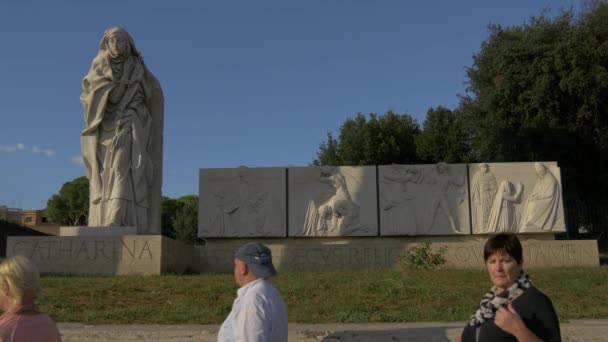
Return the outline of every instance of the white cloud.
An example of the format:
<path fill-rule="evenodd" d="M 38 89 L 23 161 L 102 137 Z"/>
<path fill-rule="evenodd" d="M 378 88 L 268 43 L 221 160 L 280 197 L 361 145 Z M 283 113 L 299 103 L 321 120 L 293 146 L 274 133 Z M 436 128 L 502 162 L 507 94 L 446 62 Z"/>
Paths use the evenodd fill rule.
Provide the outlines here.
<path fill-rule="evenodd" d="M 26 145 L 22 143 L 18 143 L 14 145 L 0 145 L 0 152 L 4 152 L 8 153 L 25 151 L 30 152 L 36 154 L 42 154 L 47 157 L 55 156 L 55 150 L 49 148 L 43 149 L 37 146 L 33 146 L 30 150 Z"/>
<path fill-rule="evenodd" d="M 75 164 L 80 166 L 84 166 L 84 164 L 81 156 L 74 156 L 70 158 L 70 162 L 74 163 Z"/>

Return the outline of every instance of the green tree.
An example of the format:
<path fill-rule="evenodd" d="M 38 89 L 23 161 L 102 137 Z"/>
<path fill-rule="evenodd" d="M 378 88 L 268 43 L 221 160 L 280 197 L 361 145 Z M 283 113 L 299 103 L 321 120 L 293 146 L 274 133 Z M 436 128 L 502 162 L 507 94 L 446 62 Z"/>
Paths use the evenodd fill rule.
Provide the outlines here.
<path fill-rule="evenodd" d="M 181 208 L 179 208 L 173 220 L 173 224 L 175 231 L 175 236 L 177 240 L 192 243 L 196 242 L 198 229 L 198 197 L 193 195 L 188 195 L 180 198 L 179 200 L 182 204 Z"/>
<path fill-rule="evenodd" d="M 481 50 L 474 56 L 473 65 L 467 69 L 469 95 L 463 98 L 459 109 L 467 126 L 466 131 L 472 139 L 472 156 L 480 161 L 512 161 L 557 160 L 563 169 L 565 193 L 572 196 L 578 193 L 582 196 L 603 196 L 608 190 L 608 55 L 608 4 L 601 2 L 591 2 L 588 9 L 576 17 L 572 11 L 561 12 L 555 18 L 544 15 L 533 17 L 525 24 L 511 27 L 489 26 L 489 38 L 482 43 Z"/>
<path fill-rule="evenodd" d="M 383 115 L 378 115 L 374 113 L 369 114 L 369 121 L 364 114 L 360 113 L 353 119 L 348 118 L 340 129 L 339 139 L 334 139 L 330 132 L 327 141 L 320 144 L 317 158 L 313 161 L 313 165 L 369 165 L 399 163 L 410 163 L 418 161 L 415 144 L 415 138 L 420 132 L 419 126 L 414 118 L 408 114 L 398 114 L 390 111 Z"/>
<path fill-rule="evenodd" d="M 162 201 L 162 208 L 161 221 L 162 235 L 172 238 L 176 238 L 179 239 L 176 234 L 175 219 L 176 221 L 177 216 L 182 214 L 182 210 L 184 206 L 194 203 L 198 204 L 198 195 L 186 195 L 175 199 L 163 196 Z"/>
<path fill-rule="evenodd" d="M 45 215 L 51 223 L 74 226 L 87 224 L 87 220 L 89 204 L 89 183 L 87 178 L 83 176 L 63 184 L 58 194 L 54 194 L 47 202 L 47 206 L 45 210 Z"/>
<path fill-rule="evenodd" d="M 182 204 L 178 200 L 163 196 L 161 204 L 161 234 L 171 238 L 175 238 L 175 232 L 173 224 L 173 219 L 175 218 L 177 211 L 181 208 Z"/>
<path fill-rule="evenodd" d="M 461 121 L 462 117 L 452 110 L 440 106 L 435 109 L 431 108 L 428 110 L 422 131 L 416 138 L 416 144 L 417 152 L 421 159 L 427 162 L 444 162 L 455 163 L 468 161 L 470 156 L 470 150 L 468 137 L 466 133 L 464 123 Z"/>

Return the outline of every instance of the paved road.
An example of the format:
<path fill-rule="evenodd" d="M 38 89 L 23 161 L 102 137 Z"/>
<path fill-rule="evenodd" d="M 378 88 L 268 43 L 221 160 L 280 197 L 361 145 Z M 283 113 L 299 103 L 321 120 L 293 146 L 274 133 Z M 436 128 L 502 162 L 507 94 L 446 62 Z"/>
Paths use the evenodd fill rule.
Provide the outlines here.
<path fill-rule="evenodd" d="M 354 342 L 373 341 L 424 341 L 429 342 L 438 341 L 451 341 L 460 333 L 465 322 L 424 322 L 420 323 L 377 323 L 355 324 L 289 324 L 289 341 L 308 342 L 335 342 L 350 341 Z M 185 342 L 205 342 L 216 341 L 219 325 L 86 325 L 75 323 L 61 323 L 59 326 L 65 342 L 79 341 L 92 342 L 140 341 Z M 608 341 L 608 320 L 574 320 L 561 325 L 563 341 L 572 342 L 591 342 Z"/>

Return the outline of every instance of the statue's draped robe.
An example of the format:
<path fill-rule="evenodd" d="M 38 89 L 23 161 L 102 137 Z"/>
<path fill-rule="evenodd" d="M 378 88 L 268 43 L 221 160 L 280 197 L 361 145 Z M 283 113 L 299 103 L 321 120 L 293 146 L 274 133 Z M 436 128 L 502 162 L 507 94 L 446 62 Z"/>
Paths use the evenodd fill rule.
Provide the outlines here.
<path fill-rule="evenodd" d="M 148 70 L 138 55 L 129 55 L 122 60 L 116 61 L 104 51 L 100 51 L 83 81 L 83 91 L 81 98 L 85 111 L 85 127 L 81 135 L 81 143 L 83 160 L 90 187 L 89 226 L 136 226 L 139 232 L 151 231 L 151 220 L 155 226 L 157 220 L 151 210 L 150 195 L 156 202 L 156 197 L 160 197 L 160 182 L 155 171 L 162 167 L 162 93 L 158 82 Z"/>
<path fill-rule="evenodd" d="M 515 193 L 513 196 L 510 183 L 505 180 L 501 184 L 495 196 L 491 209 L 488 221 L 487 230 L 485 231 L 492 233 L 516 233 L 518 228 L 517 225 L 517 215 L 514 204 L 519 199 L 520 193 Z"/>
<path fill-rule="evenodd" d="M 530 231 L 536 231 L 540 230 L 551 231 L 554 226 L 558 216 L 558 207 L 560 195 L 560 188 L 557 179 L 546 169 L 546 173 L 538 179 L 527 201 L 519 232 Z"/>
<path fill-rule="evenodd" d="M 489 230 L 488 223 L 491 207 L 497 190 L 497 185 L 495 177 L 491 172 L 478 172 L 473 179 L 472 190 L 472 197 L 473 205 L 471 206 L 472 212 L 473 226 L 474 232 L 486 232 Z"/>

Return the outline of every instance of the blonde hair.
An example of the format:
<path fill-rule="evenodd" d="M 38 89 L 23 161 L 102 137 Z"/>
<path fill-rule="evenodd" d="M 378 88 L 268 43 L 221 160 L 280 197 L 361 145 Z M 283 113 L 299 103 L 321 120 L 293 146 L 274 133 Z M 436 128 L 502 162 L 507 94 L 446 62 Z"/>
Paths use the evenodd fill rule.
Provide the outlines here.
<path fill-rule="evenodd" d="M 26 257 L 21 255 L 14 256 L 4 259 L 0 264 L 0 276 L 8 282 L 10 286 L 12 299 L 19 303 L 28 299 L 35 299 L 38 295 L 40 291 L 40 278 L 38 268 L 31 260 Z"/>

